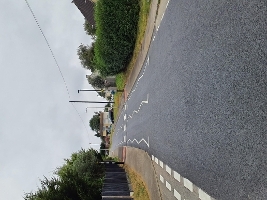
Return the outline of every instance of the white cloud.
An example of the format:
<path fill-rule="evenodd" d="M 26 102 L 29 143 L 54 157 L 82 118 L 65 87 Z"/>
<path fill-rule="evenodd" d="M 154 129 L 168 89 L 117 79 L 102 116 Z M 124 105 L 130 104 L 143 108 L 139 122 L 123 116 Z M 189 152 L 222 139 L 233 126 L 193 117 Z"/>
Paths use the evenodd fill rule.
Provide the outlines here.
<path fill-rule="evenodd" d="M 83 121 L 79 117 L 69 100 L 99 100 L 94 93 L 77 93 L 77 89 L 91 88 L 84 77 L 90 72 L 82 68 L 76 54 L 78 46 L 82 43 L 87 44 L 91 43 L 90 37 L 86 35 L 83 29 L 84 18 L 77 8 L 68 1 L 55 1 L 51 0 L 41 1 L 29 1 L 46 37 L 50 44 L 67 84 L 71 98 L 69 99 L 64 83 L 49 49 L 27 6 L 25 1 L 9 1 L 5 0 L 0 2 L 1 9 L 0 16 L 0 86 L 0 157 L 1 161 L 0 166 L 0 199 L 10 200 L 21 199 L 24 193 L 36 190 L 40 179 L 44 176 L 51 177 L 52 171 L 63 163 L 63 159 L 69 157 L 72 152 L 78 151 L 81 147 L 88 148 L 90 143 L 100 143 L 99 139 L 95 137 L 87 124 L 93 113 L 85 113 L 85 108 L 93 105 L 79 104 L 74 104 Z"/>

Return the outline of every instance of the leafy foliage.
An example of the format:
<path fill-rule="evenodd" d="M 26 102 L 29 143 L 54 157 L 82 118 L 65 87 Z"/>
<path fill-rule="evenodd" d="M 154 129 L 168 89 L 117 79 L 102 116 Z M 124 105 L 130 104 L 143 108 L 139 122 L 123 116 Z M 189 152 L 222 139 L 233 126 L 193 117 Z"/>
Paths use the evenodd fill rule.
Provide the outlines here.
<path fill-rule="evenodd" d="M 95 36 L 96 32 L 96 28 L 93 24 L 92 26 L 85 18 L 85 21 L 83 25 L 84 27 L 85 32 L 92 37 L 92 39 L 96 40 L 94 39 L 96 39 L 96 34 Z"/>
<path fill-rule="evenodd" d="M 94 44 L 93 42 L 91 47 L 87 45 L 88 46 L 86 46 L 82 44 L 78 47 L 77 54 L 78 55 L 82 66 L 87 69 L 91 70 L 93 72 L 95 71 L 94 56 L 94 52 L 95 46 L 94 48 Z"/>
<path fill-rule="evenodd" d="M 100 88 L 101 89 L 105 87 L 105 83 L 104 79 L 100 76 L 93 77 L 93 78 L 89 76 L 88 79 L 88 83 L 94 87 L 96 88 Z"/>
<path fill-rule="evenodd" d="M 97 114 L 93 115 L 94 116 L 90 119 L 89 123 L 89 127 L 90 125 L 91 129 L 97 133 L 99 133 L 100 129 L 100 116 Z"/>
<path fill-rule="evenodd" d="M 114 0 L 110 1 L 104 0 L 98 0 L 95 9 L 96 33 L 95 52 L 94 63 L 96 64 L 96 68 L 100 71 L 101 74 L 105 76 L 109 75 L 113 75 L 121 71 L 126 67 L 128 62 L 132 55 L 136 38 L 137 28 L 139 13 L 139 5 L 138 0 Z"/>
<path fill-rule="evenodd" d="M 104 169 L 97 162 L 102 160 L 101 155 L 93 149 L 85 150 L 83 149 L 76 153 L 73 153 L 70 159 L 66 159 L 65 163 L 62 167 L 58 168 L 55 174 L 56 176 L 51 178 L 50 180 L 45 177 L 44 180 L 41 180 L 41 187 L 35 192 L 25 194 L 24 199 L 27 200 L 94 200 L 101 199 L 101 195 L 102 181 L 104 174 Z"/>

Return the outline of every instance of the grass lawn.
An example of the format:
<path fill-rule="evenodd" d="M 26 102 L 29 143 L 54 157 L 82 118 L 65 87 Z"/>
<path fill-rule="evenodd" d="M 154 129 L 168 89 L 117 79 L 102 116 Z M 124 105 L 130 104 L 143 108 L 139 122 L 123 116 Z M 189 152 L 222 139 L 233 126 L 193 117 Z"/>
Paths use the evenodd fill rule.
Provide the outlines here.
<path fill-rule="evenodd" d="M 134 171 L 126 165 L 124 165 L 124 168 L 130 179 L 130 180 L 134 193 L 133 198 L 134 196 L 134 200 L 150 200 L 147 190 L 147 189 L 141 177 Z"/>
<path fill-rule="evenodd" d="M 131 72 L 136 62 L 139 51 L 140 52 L 147 24 L 147 20 L 149 12 L 150 6 L 150 0 L 149 1 L 145 0 L 139 0 L 140 8 L 139 19 L 138 24 L 137 37 L 133 54 L 132 58 L 128 66 L 127 65 L 127 70 L 116 75 L 116 81 L 117 89 L 120 90 L 124 89 L 124 87 L 127 81 L 127 79 Z M 122 94 L 117 92 L 114 96 L 115 107 L 114 112 L 115 119 L 117 119 L 118 113 L 118 107 L 120 104 L 120 98 Z"/>

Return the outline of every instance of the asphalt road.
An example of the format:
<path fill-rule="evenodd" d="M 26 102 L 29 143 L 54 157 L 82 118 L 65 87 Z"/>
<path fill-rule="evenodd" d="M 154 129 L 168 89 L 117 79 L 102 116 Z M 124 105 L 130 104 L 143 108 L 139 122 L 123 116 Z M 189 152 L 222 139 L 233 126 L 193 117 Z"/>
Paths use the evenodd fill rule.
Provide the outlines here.
<path fill-rule="evenodd" d="M 267 2 L 258 0 L 221 1 L 199 0 L 171 0 L 159 28 L 155 33 L 155 39 L 152 43 L 148 55 L 149 62 L 145 64 L 131 95 L 127 103 L 127 109 L 122 112 L 114 133 L 112 148 L 116 148 L 118 144 L 125 145 L 124 136 L 126 136 L 127 145 L 139 147 L 156 156 L 182 175 L 204 190 L 214 198 L 226 200 L 253 199 L 267 199 L 267 76 L 267 19 Z M 148 103 L 141 102 L 147 100 L 147 95 L 149 95 Z M 125 113 L 127 120 L 123 120 Z"/>

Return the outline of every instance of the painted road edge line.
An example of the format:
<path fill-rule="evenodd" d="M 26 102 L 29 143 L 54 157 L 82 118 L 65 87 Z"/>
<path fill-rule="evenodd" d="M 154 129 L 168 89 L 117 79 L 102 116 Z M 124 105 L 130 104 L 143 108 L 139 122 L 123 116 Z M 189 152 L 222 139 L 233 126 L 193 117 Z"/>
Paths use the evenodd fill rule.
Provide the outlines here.
<path fill-rule="evenodd" d="M 178 193 L 174 188 L 174 197 L 179 200 L 182 200 L 181 195 L 182 194 Z"/>
<path fill-rule="evenodd" d="M 171 168 L 167 165 L 165 165 L 166 172 L 171 175 Z"/>

